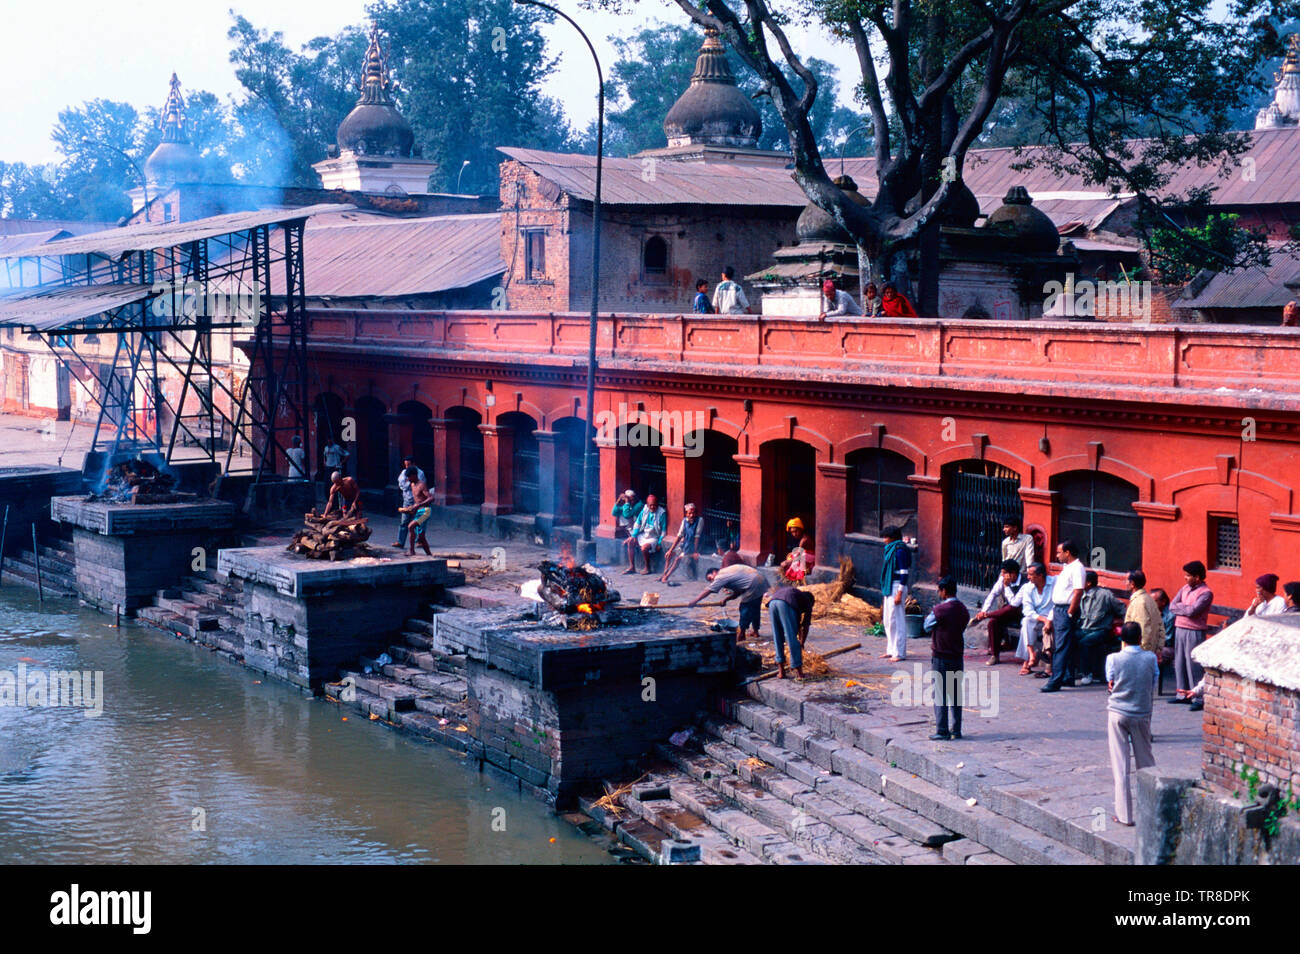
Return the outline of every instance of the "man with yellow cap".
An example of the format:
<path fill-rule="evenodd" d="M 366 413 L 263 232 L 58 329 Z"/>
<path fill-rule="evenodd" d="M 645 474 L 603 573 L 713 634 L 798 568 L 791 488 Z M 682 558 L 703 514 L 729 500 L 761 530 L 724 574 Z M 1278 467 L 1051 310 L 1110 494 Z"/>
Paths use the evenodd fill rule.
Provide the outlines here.
<path fill-rule="evenodd" d="M 800 518 L 794 516 L 786 524 L 787 541 L 786 546 L 787 554 L 780 566 L 782 577 L 796 583 L 803 583 L 815 564 L 814 545 L 810 536 L 806 535 L 804 525 Z"/>

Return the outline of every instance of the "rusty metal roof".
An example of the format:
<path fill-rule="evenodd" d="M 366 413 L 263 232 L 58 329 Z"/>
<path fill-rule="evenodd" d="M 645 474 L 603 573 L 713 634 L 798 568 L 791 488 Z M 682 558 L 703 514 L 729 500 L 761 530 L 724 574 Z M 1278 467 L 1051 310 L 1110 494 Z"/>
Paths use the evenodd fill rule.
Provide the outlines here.
<path fill-rule="evenodd" d="M 1281 308 L 1288 302 L 1298 297 L 1297 292 L 1287 287 L 1288 282 L 1295 284 L 1300 280 L 1300 253 L 1273 251 L 1269 266 L 1265 268 L 1249 268 L 1215 275 L 1195 297 L 1189 300 L 1175 300 L 1171 305 L 1177 309 L 1198 309 Z"/>
<path fill-rule="evenodd" d="M 809 199 L 791 177 L 790 171 L 781 167 L 681 161 L 646 158 L 606 158 L 602 170 L 602 203 L 612 205 L 676 205 L 781 206 L 801 209 Z M 569 195 L 589 201 L 594 199 L 596 157 L 588 155 L 558 153 L 527 149 L 500 147 L 499 151 L 525 165 Z"/>
<path fill-rule="evenodd" d="M 24 250 L 32 246 L 42 244 L 60 238 L 67 237 L 71 234 L 63 229 L 56 228 L 47 230 L 12 234 L 0 235 L 0 258 L 15 257 Z"/>
<path fill-rule="evenodd" d="M 154 293 L 149 285 L 104 284 L 84 286 L 49 285 L 0 291 L 0 326 L 15 326 L 41 331 L 60 330 L 113 309 L 149 299 Z"/>
<path fill-rule="evenodd" d="M 308 297 L 394 297 L 427 294 L 470 286 L 503 273 L 506 267 L 501 256 L 500 214 L 496 213 L 407 218 L 397 218 L 353 211 L 321 215 L 309 221 L 304 233 L 304 286 Z M 272 294 L 283 293 L 283 275 L 277 270 L 273 271 Z"/>
<path fill-rule="evenodd" d="M 135 252 L 166 248 L 242 231 L 264 225 L 280 224 L 305 219 L 323 212 L 336 212 L 353 206 L 326 203 L 299 207 L 277 207 L 223 214 L 184 222 L 136 224 L 43 243 L 6 256 L 42 257 L 93 254 L 115 257 Z"/>

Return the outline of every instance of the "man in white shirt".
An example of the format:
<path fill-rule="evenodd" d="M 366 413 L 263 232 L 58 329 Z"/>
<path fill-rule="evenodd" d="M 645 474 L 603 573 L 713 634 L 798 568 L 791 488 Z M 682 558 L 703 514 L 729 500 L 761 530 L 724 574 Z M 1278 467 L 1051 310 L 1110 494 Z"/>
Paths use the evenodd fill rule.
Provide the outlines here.
<path fill-rule="evenodd" d="M 1246 611 L 1246 615 L 1262 616 L 1279 614 L 1285 612 L 1286 608 L 1285 598 L 1276 592 L 1279 581 L 1277 574 L 1268 573 L 1262 575 L 1255 580 L 1256 594 L 1254 599 Z"/>
<path fill-rule="evenodd" d="M 1052 675 L 1041 692 L 1057 692 L 1065 684 L 1073 688 L 1077 672 L 1078 634 L 1081 601 L 1085 585 L 1086 570 L 1078 556 L 1078 546 L 1071 539 L 1058 543 L 1057 558 L 1063 567 L 1053 586 L 1053 642 Z"/>
<path fill-rule="evenodd" d="M 1030 563 L 1026 571 L 1027 580 L 1016 593 L 1012 602 L 1022 609 L 1022 625 L 1020 642 L 1014 655 L 1023 662 L 1020 675 L 1030 675 L 1039 661 L 1044 641 L 1043 633 L 1051 628 L 1053 611 L 1052 596 L 1055 578 L 1047 575 L 1045 566 L 1040 562 Z M 1037 674 L 1044 677 L 1045 673 Z"/>
<path fill-rule="evenodd" d="M 1020 567 L 1019 581 L 1024 582 L 1026 568 L 1036 561 L 1035 544 L 1032 536 L 1022 532 L 1022 522 L 1019 517 L 1007 516 L 1003 522 L 1004 539 L 1001 544 L 1001 554 L 1004 561 L 1009 559 L 1017 561 Z"/>
<path fill-rule="evenodd" d="M 716 286 L 713 301 L 714 311 L 719 314 L 743 314 L 750 312 L 750 304 L 745 295 L 743 288 L 733 280 L 735 270 L 733 266 L 726 266 L 722 271 L 722 281 Z"/>
<path fill-rule="evenodd" d="M 327 444 L 323 452 L 324 470 L 329 474 L 335 471 L 344 472 L 344 462 L 349 454 L 332 437 Z"/>
<path fill-rule="evenodd" d="M 292 445 L 284 452 L 289 463 L 288 474 L 288 480 L 294 482 L 303 482 L 308 479 L 307 474 L 306 454 L 302 444 L 302 440 L 300 436 L 295 435 L 292 440 Z"/>

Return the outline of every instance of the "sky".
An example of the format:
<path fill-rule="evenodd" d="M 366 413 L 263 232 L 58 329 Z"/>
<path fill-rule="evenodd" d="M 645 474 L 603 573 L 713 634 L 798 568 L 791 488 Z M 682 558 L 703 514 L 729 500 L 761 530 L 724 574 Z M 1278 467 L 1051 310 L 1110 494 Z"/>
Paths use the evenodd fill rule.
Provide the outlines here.
<path fill-rule="evenodd" d="M 296 49 L 315 36 L 334 34 L 347 25 L 366 23 L 365 0 L 293 0 L 255 4 L 242 0 L 134 0 L 129 4 L 92 3 L 87 0 L 45 0 L 41 2 L 5 3 L 6 24 L 0 35 L 0 101 L 6 105 L 0 135 L 0 161 L 37 163 L 59 159 L 49 136 L 60 109 L 97 97 L 128 102 L 140 109 L 162 106 L 172 71 L 177 72 L 184 90 L 206 89 L 224 97 L 239 91 L 228 56 L 231 42 L 226 39 L 233 9 L 262 29 L 283 31 L 288 46 Z M 563 103 L 576 128 L 583 129 L 596 115 L 594 68 L 585 45 L 574 29 L 559 19 L 545 31 L 549 47 L 562 58 L 545 91 Z M 685 15 L 669 0 L 643 0 L 630 6 L 634 12 L 620 16 L 584 10 L 576 0 L 552 0 L 552 4 L 572 16 L 591 37 L 607 75 L 617 56 L 609 37 L 627 35 L 655 20 L 685 23 Z M 856 75 L 856 62 L 851 49 L 820 34 L 795 30 L 790 33 L 798 51 L 839 65 L 841 80 Z"/>

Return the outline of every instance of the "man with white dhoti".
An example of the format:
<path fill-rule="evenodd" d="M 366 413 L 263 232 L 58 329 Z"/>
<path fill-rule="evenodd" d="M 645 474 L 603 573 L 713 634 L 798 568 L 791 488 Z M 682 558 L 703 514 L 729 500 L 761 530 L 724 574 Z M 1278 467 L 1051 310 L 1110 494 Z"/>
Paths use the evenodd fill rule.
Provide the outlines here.
<path fill-rule="evenodd" d="M 1053 613 L 1052 598 L 1054 578 L 1047 575 L 1045 566 L 1041 563 L 1031 563 L 1027 570 L 1028 581 L 1022 585 L 1011 602 L 1022 609 L 1021 637 L 1014 656 L 1024 662 L 1019 674 L 1029 675 L 1039 661 L 1043 646 L 1045 630 L 1050 627 Z"/>
<path fill-rule="evenodd" d="M 886 651 L 880 655 L 896 662 L 906 658 L 906 643 L 907 637 L 905 611 L 911 560 L 910 551 L 902 539 L 902 530 L 896 526 L 885 529 L 882 536 L 886 543 L 883 558 L 881 580 L 882 606 L 882 623 L 886 639 Z"/>

